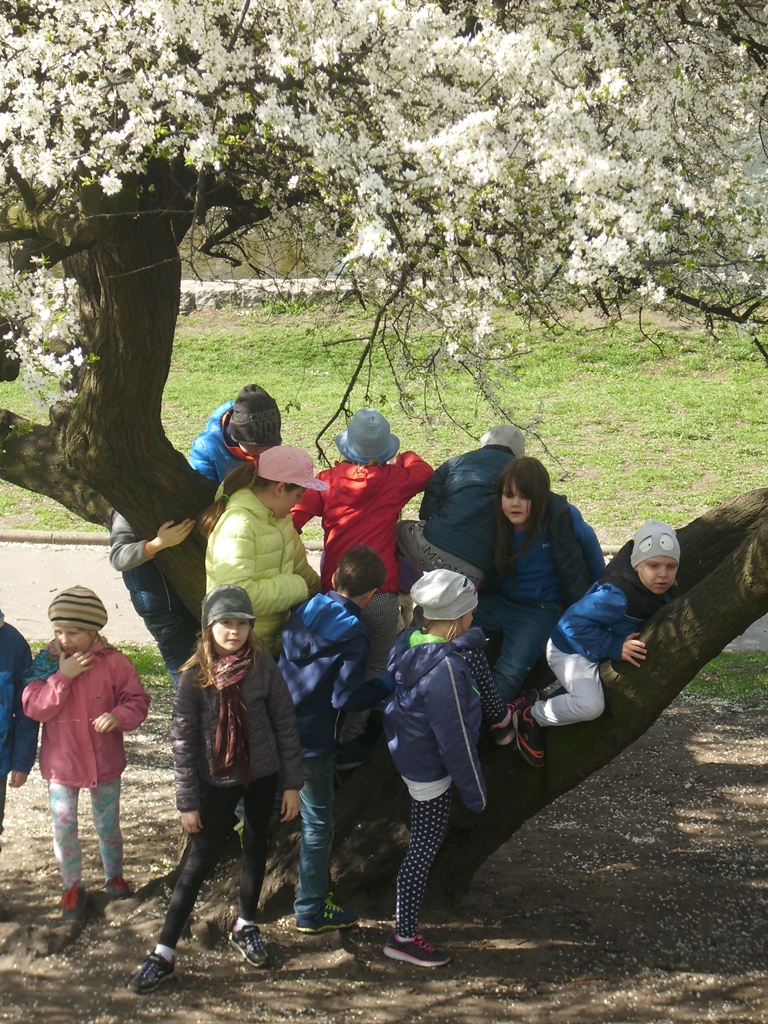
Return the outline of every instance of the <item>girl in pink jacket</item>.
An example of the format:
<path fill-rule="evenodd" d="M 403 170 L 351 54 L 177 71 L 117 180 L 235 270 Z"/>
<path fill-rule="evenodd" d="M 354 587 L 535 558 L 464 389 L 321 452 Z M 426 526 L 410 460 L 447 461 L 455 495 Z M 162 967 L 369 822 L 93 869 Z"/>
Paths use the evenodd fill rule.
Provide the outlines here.
<path fill-rule="evenodd" d="M 108 893 L 120 897 L 132 894 L 123 877 L 123 844 L 119 821 L 120 777 L 126 765 L 122 733 L 135 730 L 146 718 L 150 701 L 130 660 L 100 637 L 99 632 L 109 618 L 105 607 L 94 591 L 78 586 L 58 593 L 48 610 L 55 637 L 34 660 L 22 698 L 23 710 L 30 719 L 43 723 L 40 763 L 41 774 L 47 781 L 53 821 L 54 852 L 63 878 L 65 891 L 60 902 L 63 919 L 76 920 L 85 916 L 86 891 L 82 884 L 81 851 L 78 836 L 77 808 L 80 788 L 90 789 L 94 825 L 98 836 Z"/>

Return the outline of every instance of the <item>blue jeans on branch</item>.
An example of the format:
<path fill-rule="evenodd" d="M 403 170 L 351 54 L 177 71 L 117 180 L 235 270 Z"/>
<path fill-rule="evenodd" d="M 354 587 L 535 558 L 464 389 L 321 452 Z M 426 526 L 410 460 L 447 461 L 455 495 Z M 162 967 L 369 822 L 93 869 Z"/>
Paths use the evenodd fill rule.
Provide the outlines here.
<path fill-rule="evenodd" d="M 302 827 L 299 862 L 298 887 L 294 908 L 296 917 L 311 917 L 324 907 L 329 884 L 329 865 L 333 837 L 334 767 L 334 757 L 303 758 L 305 781 L 300 792 Z"/>
<path fill-rule="evenodd" d="M 506 703 L 511 702 L 522 690 L 524 682 L 537 660 L 544 654 L 547 641 L 562 612 L 561 606 L 555 602 L 529 603 L 511 600 L 498 590 L 480 594 L 478 607 L 474 614 L 474 622 L 486 631 L 490 637 L 502 634 L 502 650 L 493 667 L 494 680 L 502 700 Z"/>

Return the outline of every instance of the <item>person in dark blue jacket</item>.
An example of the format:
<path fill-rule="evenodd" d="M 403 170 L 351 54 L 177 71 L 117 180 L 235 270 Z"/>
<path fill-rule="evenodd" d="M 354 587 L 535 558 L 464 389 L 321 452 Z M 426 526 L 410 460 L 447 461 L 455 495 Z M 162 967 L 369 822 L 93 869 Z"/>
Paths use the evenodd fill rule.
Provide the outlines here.
<path fill-rule="evenodd" d="M 294 907 L 297 927 L 301 932 L 317 933 L 356 925 L 358 912 L 333 905 L 328 892 L 330 858 L 333 835 L 334 755 L 345 712 L 367 710 L 387 697 L 395 686 L 388 675 L 366 680 L 365 666 L 373 636 L 360 616 L 386 578 L 386 568 L 377 551 L 360 544 L 342 555 L 332 579 L 334 589 L 309 599 L 293 610 L 283 633 L 282 651 L 278 663 L 292 696 L 302 751 L 305 782 L 300 792 L 302 825 L 297 896 Z"/>
<path fill-rule="evenodd" d="M 482 631 L 471 627 L 473 612 L 477 605 L 477 588 L 465 576 L 441 568 L 428 573 L 411 588 L 412 598 L 424 609 L 423 627 L 401 632 L 391 652 L 388 667 L 395 680 L 395 691 L 384 712 L 384 729 L 394 763 L 411 795 L 411 824 L 409 848 L 397 876 L 397 903 L 395 927 L 383 950 L 386 957 L 432 968 L 447 963 L 451 957 L 427 943 L 418 931 L 418 918 L 429 870 L 445 835 L 451 804 L 454 784 L 468 810 L 479 812 L 486 808 L 487 794 L 477 749 L 481 720 L 481 701 L 472 671 L 463 653 L 486 647 Z"/>
<path fill-rule="evenodd" d="M 599 672 L 599 662 L 606 659 L 624 660 L 638 668 L 646 658 L 646 645 L 639 638 L 640 631 L 648 619 L 672 598 L 680 557 L 680 546 L 673 528 L 657 520 L 650 520 L 637 530 L 632 541 L 620 551 L 599 579 L 580 600 L 567 609 L 553 631 L 547 646 L 547 661 L 566 692 L 515 711 L 518 749 L 527 761 L 537 767 L 545 763 L 541 727 L 565 725 L 598 718 L 604 710 L 604 698 Z"/>
<path fill-rule="evenodd" d="M 595 532 L 584 520 L 579 510 L 563 497 L 552 492 L 548 471 L 539 460 L 526 456 L 507 463 L 499 478 L 496 499 L 496 545 L 494 559 L 494 576 L 481 592 L 476 621 L 490 636 L 502 634 L 502 650 L 493 667 L 494 680 L 503 701 L 515 702 L 535 662 L 544 654 L 548 638 L 563 610 L 582 597 L 605 568 L 605 561 Z"/>
<path fill-rule="evenodd" d="M 12 626 L 4 622 L 4 615 L 0 611 L 0 835 L 2 835 L 6 795 L 10 775 L 10 788 L 18 788 L 24 785 L 35 760 L 39 725 L 24 714 L 21 702 L 21 695 L 25 685 L 23 675 L 33 665 L 30 650 L 25 638 Z M 7 920 L 7 915 L 0 905 L 0 920 Z"/>
<path fill-rule="evenodd" d="M 204 430 L 194 439 L 188 463 L 202 475 L 217 483 L 221 483 L 228 473 L 246 461 L 257 462 L 259 454 L 267 449 L 281 444 L 281 417 L 276 401 L 262 388 L 253 384 L 242 389 L 235 401 L 228 401 L 213 411 Z"/>
<path fill-rule="evenodd" d="M 427 485 L 419 512 L 420 521 L 404 520 L 397 525 L 398 553 L 424 572 L 443 567 L 464 574 L 478 586 L 492 569 L 494 557 L 495 527 L 494 503 L 499 476 L 509 460 L 524 456 L 526 438 L 518 428 L 508 424 L 493 427 L 481 438 L 481 448 L 448 459 L 437 469 Z"/>

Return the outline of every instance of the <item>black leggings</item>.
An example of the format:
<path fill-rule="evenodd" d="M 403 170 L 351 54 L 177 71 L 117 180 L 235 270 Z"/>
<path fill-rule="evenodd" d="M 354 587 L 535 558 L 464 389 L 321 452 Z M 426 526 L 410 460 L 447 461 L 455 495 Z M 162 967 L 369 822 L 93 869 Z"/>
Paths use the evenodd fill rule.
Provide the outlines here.
<path fill-rule="evenodd" d="M 176 885 L 169 905 L 159 943 L 175 950 L 183 928 L 191 913 L 203 883 L 215 866 L 227 834 L 231 830 L 235 808 L 242 797 L 244 804 L 245 816 L 242 836 L 243 854 L 240 881 L 240 903 L 239 916 L 247 920 L 254 920 L 265 871 L 269 824 L 272 813 L 278 778 L 276 774 L 251 782 L 247 788 L 241 785 L 230 787 L 209 785 L 203 799 L 200 814 L 202 830 L 192 835 L 191 848 Z"/>
<path fill-rule="evenodd" d="M 395 928 L 396 935 L 403 939 L 412 939 L 418 932 L 418 918 L 426 886 L 429 871 L 442 842 L 447 827 L 452 799 L 452 790 L 450 787 L 445 793 L 431 800 L 419 801 L 411 799 L 411 823 L 409 848 L 397 875 L 397 898 Z"/>

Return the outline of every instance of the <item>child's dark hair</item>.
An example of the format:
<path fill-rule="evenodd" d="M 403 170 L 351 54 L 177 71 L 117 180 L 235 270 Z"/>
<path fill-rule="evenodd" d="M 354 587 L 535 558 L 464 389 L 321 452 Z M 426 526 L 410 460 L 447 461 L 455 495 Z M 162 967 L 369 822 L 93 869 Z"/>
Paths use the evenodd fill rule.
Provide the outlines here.
<path fill-rule="evenodd" d="M 228 473 L 222 483 L 223 492 L 222 496 L 200 513 L 197 519 L 197 529 L 206 540 L 210 535 L 227 506 L 228 499 L 237 491 L 247 487 L 253 487 L 254 491 L 265 490 L 277 482 L 259 476 L 256 466 L 250 460 L 244 462 Z M 285 483 L 286 490 L 292 491 L 301 489 L 300 485 Z"/>
<path fill-rule="evenodd" d="M 334 589 L 341 591 L 353 598 L 367 593 L 372 590 L 378 590 L 384 583 L 386 576 L 386 569 L 380 555 L 373 548 L 358 544 L 341 556 L 334 574 Z"/>
<path fill-rule="evenodd" d="M 214 665 L 217 656 L 213 644 L 211 624 L 198 637 L 195 650 L 192 655 L 179 669 L 179 673 L 191 670 L 196 670 L 196 675 L 189 680 L 197 688 L 207 688 L 214 684 Z M 252 662 L 255 666 L 259 656 L 266 650 L 263 642 L 251 628 L 245 643 L 250 649 L 252 657 Z"/>
<path fill-rule="evenodd" d="M 494 566 L 497 575 L 501 577 L 514 573 L 514 561 L 526 554 L 538 537 L 551 493 L 550 478 L 546 467 L 536 458 L 525 456 L 510 461 L 503 470 L 498 481 L 495 503 L 496 531 L 495 535 Z M 515 551 L 513 529 L 502 508 L 502 496 L 512 496 L 513 491 L 531 502 L 524 541 L 521 547 Z"/>

